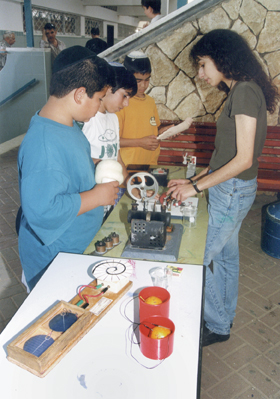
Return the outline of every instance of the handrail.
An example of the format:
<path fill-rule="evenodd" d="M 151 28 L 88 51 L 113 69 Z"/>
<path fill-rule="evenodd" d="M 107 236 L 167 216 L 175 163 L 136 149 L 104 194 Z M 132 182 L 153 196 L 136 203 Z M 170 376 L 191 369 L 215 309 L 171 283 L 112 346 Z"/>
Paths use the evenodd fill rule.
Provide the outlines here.
<path fill-rule="evenodd" d="M 5 100 L 0 101 L 0 107 L 22 94 L 28 90 L 32 87 L 36 85 L 39 81 L 39 80 L 35 79 L 35 78 L 33 79 L 24 85 L 19 89 L 15 91 L 15 92 L 4 99 Z"/>

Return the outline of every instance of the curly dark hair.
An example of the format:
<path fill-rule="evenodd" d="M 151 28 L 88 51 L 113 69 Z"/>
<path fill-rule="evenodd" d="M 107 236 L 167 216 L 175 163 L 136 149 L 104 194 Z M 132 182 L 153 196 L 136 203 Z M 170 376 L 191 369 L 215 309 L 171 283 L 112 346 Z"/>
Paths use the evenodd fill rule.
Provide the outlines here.
<path fill-rule="evenodd" d="M 267 109 L 271 114 L 275 111 L 277 103 L 280 98 L 277 87 L 273 84 L 271 79 L 264 71 L 260 63 L 244 38 L 235 32 L 227 29 L 216 29 L 205 34 L 193 47 L 190 53 L 190 58 L 196 65 L 201 57 L 210 57 L 214 62 L 218 71 L 222 73 L 228 79 L 232 79 L 236 81 L 254 81 L 259 85 L 263 92 L 266 102 Z M 229 89 L 225 83 L 221 82 L 218 86 L 219 89 L 228 93 Z"/>

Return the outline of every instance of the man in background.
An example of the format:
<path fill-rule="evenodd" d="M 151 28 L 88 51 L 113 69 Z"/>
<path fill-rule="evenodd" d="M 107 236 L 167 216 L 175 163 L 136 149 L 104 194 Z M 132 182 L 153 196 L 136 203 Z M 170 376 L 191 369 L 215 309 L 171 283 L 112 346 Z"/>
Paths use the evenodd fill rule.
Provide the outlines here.
<path fill-rule="evenodd" d="M 100 32 L 99 27 L 93 27 L 91 30 L 91 35 L 93 39 L 95 38 L 99 38 L 100 36 Z"/>
<path fill-rule="evenodd" d="M 85 46 L 87 48 L 94 52 L 96 54 L 98 54 L 104 51 L 108 48 L 107 44 L 104 40 L 100 39 L 100 32 L 98 27 L 94 27 L 91 29 L 91 33 L 92 39 L 88 40 Z"/>
<path fill-rule="evenodd" d="M 3 36 L 3 39 L 0 43 L 0 71 L 2 70 L 6 62 L 7 57 L 7 53 L 6 49 L 11 47 L 15 42 L 15 36 L 14 32 L 8 31 L 6 31 Z"/>
<path fill-rule="evenodd" d="M 51 58 L 52 66 L 55 59 L 60 52 L 66 48 L 66 47 L 65 43 L 60 40 L 56 38 L 57 32 L 55 25 L 51 23 L 47 23 L 44 27 L 43 31 L 41 32 L 43 33 L 42 38 L 40 42 L 40 48 L 50 48 L 51 50 Z"/>

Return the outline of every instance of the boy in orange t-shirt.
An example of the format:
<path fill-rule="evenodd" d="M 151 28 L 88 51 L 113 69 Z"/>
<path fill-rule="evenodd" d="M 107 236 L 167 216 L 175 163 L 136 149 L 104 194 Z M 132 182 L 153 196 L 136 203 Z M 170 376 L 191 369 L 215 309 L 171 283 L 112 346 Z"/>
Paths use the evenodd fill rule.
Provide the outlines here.
<path fill-rule="evenodd" d="M 125 67 L 134 74 L 137 82 L 137 92 L 135 96 L 130 99 L 129 106 L 117 113 L 120 127 L 120 150 L 121 156 L 125 165 L 134 164 L 141 164 L 156 165 L 160 151 L 159 141 L 157 139 L 158 134 L 163 132 L 168 127 L 158 130 L 160 121 L 156 105 L 154 99 L 145 93 L 148 87 L 151 74 L 151 64 L 149 58 L 143 53 L 139 51 L 134 51 L 126 56 L 124 62 Z"/>

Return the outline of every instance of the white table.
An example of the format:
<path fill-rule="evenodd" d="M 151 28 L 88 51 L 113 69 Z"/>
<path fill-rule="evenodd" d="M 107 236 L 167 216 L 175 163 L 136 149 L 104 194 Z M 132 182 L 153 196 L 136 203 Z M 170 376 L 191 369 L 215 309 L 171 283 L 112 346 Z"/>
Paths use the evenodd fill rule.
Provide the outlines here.
<path fill-rule="evenodd" d="M 179 264 L 184 268 L 181 278 L 173 281 L 170 290 L 171 297 L 170 306 L 170 318 L 175 324 L 174 350 L 171 356 L 166 359 L 156 368 L 148 369 L 142 366 L 151 367 L 159 363 L 159 360 L 151 360 L 143 356 L 138 346 L 134 344 L 131 351 L 140 364 L 130 356 L 130 344 L 128 336 L 130 322 L 122 315 L 125 307 L 127 316 L 133 318 L 135 302 L 130 300 L 135 292 L 139 292 L 141 288 L 152 285 L 149 272 L 152 267 L 163 265 L 159 262 L 136 261 L 135 275 L 131 278 L 133 285 L 131 289 L 44 378 L 40 378 L 6 360 L 6 346 L 59 300 L 70 301 L 76 294 L 76 290 L 79 285 L 89 283 L 93 279 L 88 272 L 89 266 L 100 260 L 104 261 L 104 257 L 60 253 L 52 263 L 47 271 L 0 336 L 0 353 L 1 397 L 5 398 L 36 399 L 76 398 L 105 399 L 180 399 L 184 398 L 191 399 L 199 398 L 201 348 L 200 344 L 204 271 L 202 266 Z"/>

